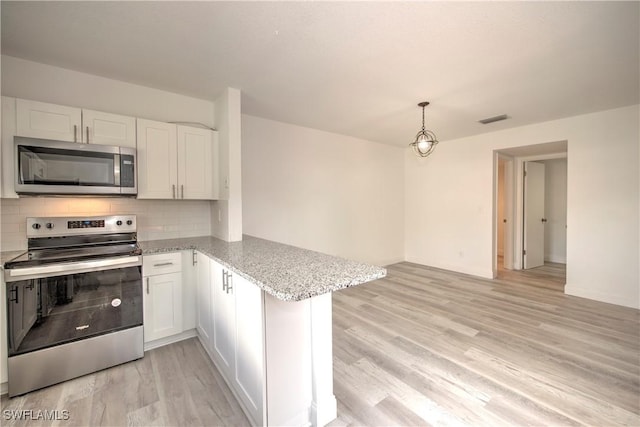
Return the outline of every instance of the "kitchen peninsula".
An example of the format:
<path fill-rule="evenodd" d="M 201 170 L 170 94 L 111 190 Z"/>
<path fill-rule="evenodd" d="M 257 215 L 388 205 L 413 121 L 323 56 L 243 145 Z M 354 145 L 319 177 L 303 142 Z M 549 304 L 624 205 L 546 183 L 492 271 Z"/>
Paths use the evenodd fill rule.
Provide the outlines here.
<path fill-rule="evenodd" d="M 386 269 L 249 236 L 243 236 L 243 240 L 229 243 L 209 236 L 140 242 L 144 257 L 189 250 L 193 250 L 193 262 L 197 270 L 197 334 L 205 349 L 229 385 L 252 422 L 257 425 L 324 425 L 336 417 L 336 401 L 333 394 L 332 323 L 331 292 L 368 282 L 386 276 Z"/>

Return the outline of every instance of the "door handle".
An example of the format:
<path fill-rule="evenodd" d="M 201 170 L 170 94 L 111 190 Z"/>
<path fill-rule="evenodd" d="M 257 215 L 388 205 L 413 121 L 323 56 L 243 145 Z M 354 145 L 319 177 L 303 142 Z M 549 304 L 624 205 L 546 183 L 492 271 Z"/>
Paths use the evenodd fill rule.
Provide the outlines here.
<path fill-rule="evenodd" d="M 73 130 L 74 136 L 74 142 L 77 142 L 77 125 L 74 124 L 74 132 Z"/>
<path fill-rule="evenodd" d="M 146 280 L 146 293 L 149 294 L 149 277 L 147 277 Z"/>
<path fill-rule="evenodd" d="M 172 184 L 172 198 L 175 199 L 176 197 L 176 188 L 175 184 Z"/>
<path fill-rule="evenodd" d="M 89 126 L 87 126 L 86 129 L 86 143 L 89 143 Z"/>

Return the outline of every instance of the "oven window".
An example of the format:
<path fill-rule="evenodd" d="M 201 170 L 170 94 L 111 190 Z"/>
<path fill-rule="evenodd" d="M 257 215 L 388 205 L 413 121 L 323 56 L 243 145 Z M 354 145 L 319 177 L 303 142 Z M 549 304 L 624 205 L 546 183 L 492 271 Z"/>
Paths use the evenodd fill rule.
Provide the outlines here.
<path fill-rule="evenodd" d="M 9 357 L 73 341 L 142 325 L 143 317 L 141 266 L 126 268 L 7 283 Z"/>
<path fill-rule="evenodd" d="M 19 156 L 19 166 L 21 182 L 22 184 L 67 185 L 102 186 L 115 186 L 114 165 L 114 154 L 74 150 L 24 146 L 18 146 Z"/>

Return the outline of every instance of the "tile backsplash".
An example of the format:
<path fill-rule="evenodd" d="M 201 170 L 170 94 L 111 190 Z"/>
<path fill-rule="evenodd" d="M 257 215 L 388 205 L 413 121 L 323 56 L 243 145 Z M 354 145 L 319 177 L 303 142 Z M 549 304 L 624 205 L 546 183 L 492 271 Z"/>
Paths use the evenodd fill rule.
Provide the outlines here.
<path fill-rule="evenodd" d="M 138 232 L 138 239 L 142 241 L 204 235 L 211 235 L 211 201 L 163 200 L 142 200 L 123 198 L 63 198 L 28 197 L 16 199 L 0 199 L 1 223 L 0 250 L 5 251 L 26 249 L 26 218 L 37 216 L 81 216 L 123 214 L 137 214 Z"/>

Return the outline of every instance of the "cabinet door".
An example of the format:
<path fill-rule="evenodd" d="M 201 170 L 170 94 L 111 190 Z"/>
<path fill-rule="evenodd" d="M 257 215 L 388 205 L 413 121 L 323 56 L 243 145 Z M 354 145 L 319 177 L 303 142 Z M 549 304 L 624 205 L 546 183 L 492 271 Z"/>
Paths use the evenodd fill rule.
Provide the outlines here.
<path fill-rule="evenodd" d="M 210 259 L 204 254 L 197 252 L 197 324 L 197 330 L 203 344 L 210 352 L 212 349 L 212 318 L 211 303 L 212 305 L 211 288 Z"/>
<path fill-rule="evenodd" d="M 14 137 L 16 134 L 16 99 L 2 96 L 1 133 L 1 144 L 2 169 L 1 173 L 2 187 L 1 198 L 17 198 L 15 191 L 15 180 L 14 165 L 15 161 L 14 144 Z"/>
<path fill-rule="evenodd" d="M 138 192 L 137 199 L 174 199 L 177 195 L 176 127 L 177 125 L 141 119 L 137 119 L 137 130 Z"/>
<path fill-rule="evenodd" d="M 136 148 L 136 119 L 132 117 L 113 114 L 90 110 L 82 110 L 82 122 L 83 126 L 82 133 L 82 138 L 83 142 L 92 144 L 122 146 Z"/>
<path fill-rule="evenodd" d="M 178 198 L 185 199 L 200 199 L 209 200 L 214 198 L 213 189 L 213 175 L 214 169 L 213 144 L 212 130 L 183 126 L 177 126 L 177 155 L 179 194 Z"/>
<path fill-rule="evenodd" d="M 251 413 L 253 419 L 259 425 L 264 424 L 263 415 L 264 353 L 264 327 L 263 292 L 255 285 L 235 274 L 231 277 L 235 298 L 235 316 L 236 320 L 235 327 L 236 344 L 235 355 L 235 380 L 240 397 L 244 402 L 246 407 Z"/>
<path fill-rule="evenodd" d="M 144 336 L 145 342 L 151 341 L 183 332 L 182 331 L 182 284 L 181 273 L 172 273 L 145 277 L 144 308 Z"/>
<path fill-rule="evenodd" d="M 228 376 L 232 378 L 234 373 L 235 334 L 235 305 L 233 289 L 229 290 L 224 287 L 227 282 L 227 275 L 228 271 L 215 261 L 211 261 L 211 269 L 213 325 L 213 352 L 221 366 L 219 366 Z"/>
<path fill-rule="evenodd" d="M 16 99 L 16 133 L 20 136 L 76 142 L 81 142 L 81 110 L 82 109 L 21 99 Z"/>

